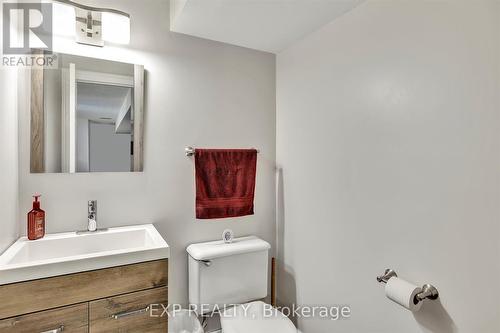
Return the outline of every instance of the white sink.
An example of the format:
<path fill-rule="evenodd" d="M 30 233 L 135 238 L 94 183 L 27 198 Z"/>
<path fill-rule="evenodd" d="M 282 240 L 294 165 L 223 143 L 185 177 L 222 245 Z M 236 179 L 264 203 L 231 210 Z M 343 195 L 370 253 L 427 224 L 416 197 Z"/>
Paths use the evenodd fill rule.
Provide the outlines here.
<path fill-rule="evenodd" d="M 0 285 L 73 273 L 168 258 L 170 253 L 170 248 L 153 225 L 144 225 L 114 228 L 104 231 L 87 234 L 68 233 L 50 234 L 39 240 L 29 241 L 25 236 L 17 241 L 0 256 Z"/>

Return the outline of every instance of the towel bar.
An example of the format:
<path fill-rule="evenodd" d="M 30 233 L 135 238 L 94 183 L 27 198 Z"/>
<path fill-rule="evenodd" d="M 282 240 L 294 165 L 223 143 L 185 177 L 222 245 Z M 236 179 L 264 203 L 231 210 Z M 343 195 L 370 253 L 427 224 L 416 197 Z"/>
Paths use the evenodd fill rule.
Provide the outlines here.
<path fill-rule="evenodd" d="M 186 156 L 190 157 L 193 156 L 194 156 L 195 152 L 195 148 L 189 146 L 185 148 L 185 152 Z M 257 150 L 257 154 L 258 153 L 261 151 Z"/>

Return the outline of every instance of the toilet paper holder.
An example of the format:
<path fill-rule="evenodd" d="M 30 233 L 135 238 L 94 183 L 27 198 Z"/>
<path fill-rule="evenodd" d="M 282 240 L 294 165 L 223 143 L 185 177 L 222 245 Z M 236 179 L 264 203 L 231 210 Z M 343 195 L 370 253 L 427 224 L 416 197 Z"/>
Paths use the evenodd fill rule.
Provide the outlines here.
<path fill-rule="evenodd" d="M 377 277 L 377 281 L 380 283 L 384 283 L 386 284 L 389 279 L 393 277 L 397 277 L 397 273 L 394 270 L 390 269 L 386 269 L 384 274 L 380 276 Z"/>
<path fill-rule="evenodd" d="M 416 302 L 420 302 L 426 299 L 435 300 L 439 297 L 439 293 L 437 289 L 433 286 L 429 284 L 424 284 L 421 289 L 423 290 L 415 296 Z M 384 283 L 386 284 L 390 278 L 394 277 L 398 277 L 397 273 L 394 270 L 390 269 L 386 269 L 383 275 L 377 277 L 377 281 L 380 283 Z"/>

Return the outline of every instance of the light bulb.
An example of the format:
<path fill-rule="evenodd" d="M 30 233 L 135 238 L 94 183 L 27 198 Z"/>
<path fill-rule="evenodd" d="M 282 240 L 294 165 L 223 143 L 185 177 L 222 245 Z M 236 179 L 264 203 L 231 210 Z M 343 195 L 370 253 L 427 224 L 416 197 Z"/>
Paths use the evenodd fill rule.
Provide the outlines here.
<path fill-rule="evenodd" d="M 130 18 L 125 16 L 114 13 L 106 12 L 102 12 L 102 37 L 104 41 L 113 43 L 122 44 L 129 44 L 130 40 Z"/>
<path fill-rule="evenodd" d="M 72 37 L 76 36 L 76 16 L 74 7 L 60 3 L 54 2 L 53 5 L 53 34 L 57 36 Z"/>

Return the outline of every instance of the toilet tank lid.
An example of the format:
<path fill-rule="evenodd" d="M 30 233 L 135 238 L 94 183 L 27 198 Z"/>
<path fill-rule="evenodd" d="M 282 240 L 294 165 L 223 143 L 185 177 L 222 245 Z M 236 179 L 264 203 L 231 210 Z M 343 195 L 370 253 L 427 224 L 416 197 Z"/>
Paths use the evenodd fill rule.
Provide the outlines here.
<path fill-rule="evenodd" d="M 188 246 L 187 251 L 191 257 L 197 260 L 210 260 L 227 256 L 269 250 L 271 247 L 269 243 L 255 236 L 248 236 L 250 237 L 235 238 L 232 243 L 226 243 L 222 240 L 193 244 Z"/>

